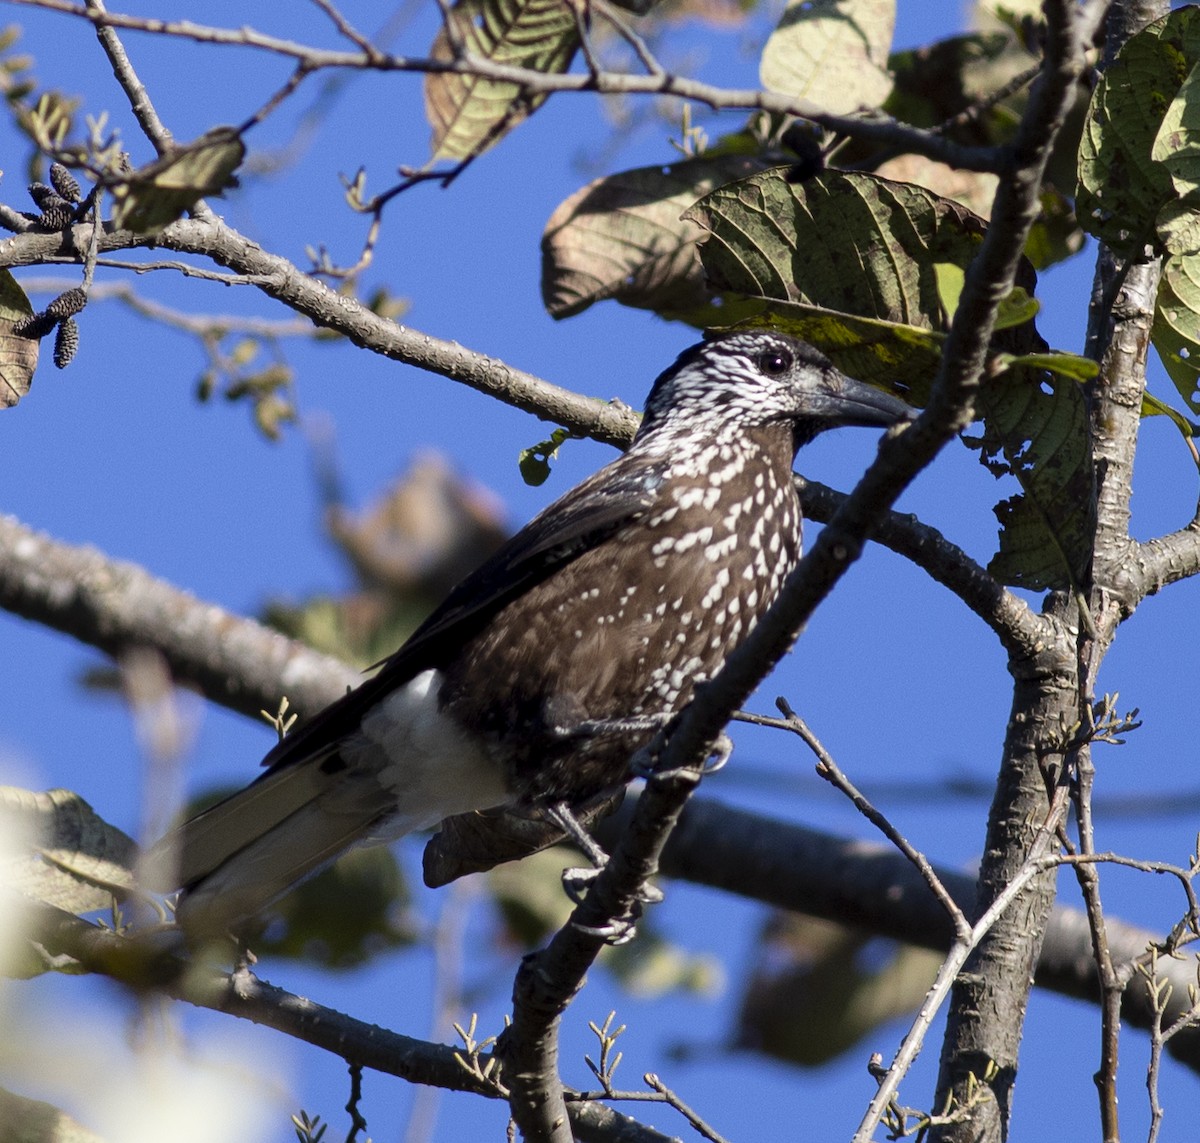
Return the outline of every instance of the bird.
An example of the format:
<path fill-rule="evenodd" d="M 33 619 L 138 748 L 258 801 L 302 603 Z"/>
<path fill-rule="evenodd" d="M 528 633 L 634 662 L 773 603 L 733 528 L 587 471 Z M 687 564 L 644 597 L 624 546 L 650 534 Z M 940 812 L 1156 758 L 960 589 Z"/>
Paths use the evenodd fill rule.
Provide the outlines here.
<path fill-rule="evenodd" d="M 573 809 L 621 788 L 630 778 L 631 758 L 678 714 L 764 616 L 802 554 L 802 513 L 791 470 L 798 450 L 824 430 L 839 426 L 885 427 L 911 421 L 917 413 L 895 396 L 841 373 L 817 348 L 781 332 L 761 329 L 719 333 L 685 350 L 651 386 L 638 432 L 628 450 L 552 503 L 458 585 L 375 674 L 281 739 L 262 761 L 266 771 L 241 791 L 185 822 L 155 846 L 147 863 L 151 888 L 182 890 L 175 915 L 183 927 L 231 932 L 355 844 L 388 841 L 459 815 L 507 807 L 547 818 L 574 835 Z"/>

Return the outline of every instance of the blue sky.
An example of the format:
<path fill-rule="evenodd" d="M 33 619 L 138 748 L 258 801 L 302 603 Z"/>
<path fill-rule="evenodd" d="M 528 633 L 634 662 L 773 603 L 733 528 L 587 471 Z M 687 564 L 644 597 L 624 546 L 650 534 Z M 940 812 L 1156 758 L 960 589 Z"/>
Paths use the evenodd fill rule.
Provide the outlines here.
<path fill-rule="evenodd" d="M 245 408 L 193 400 L 202 358 L 192 342 L 107 302 L 84 312 L 79 356 L 62 374 L 45 363 L 27 399 L 0 418 L 0 509 L 67 542 L 93 544 L 234 611 L 254 614 L 268 597 L 345 589 L 350 573 L 319 532 L 319 504 L 304 430 L 268 444 L 252 430 Z M 992 781 L 1008 710 L 1008 677 L 998 644 L 955 600 L 892 554 L 872 550 L 816 616 L 790 659 L 763 689 L 756 710 L 785 693 L 844 767 L 934 861 L 965 866 L 981 847 L 986 807 L 980 800 L 928 799 L 925 785 L 963 778 Z M 590 96 L 556 98 L 446 191 L 420 186 L 392 204 L 369 278 L 412 301 L 405 322 L 587 393 L 639 405 L 651 380 L 695 334 L 610 302 L 557 324 L 540 307 L 538 238 L 554 207 L 596 171 L 581 166 L 603 153 L 611 133 Z M 723 960 L 730 983 L 717 998 L 633 999 L 597 970 L 569 1021 L 564 1056 L 567 1079 L 587 1084 L 581 1053 L 595 1049 L 585 1024 L 615 1007 L 626 1024 L 624 1084 L 655 1068 L 730 1138 L 766 1140 L 847 1136 L 871 1094 L 864 1059 L 874 1049 L 890 1057 L 903 1028 L 887 1027 L 849 1057 L 812 1073 L 721 1050 L 762 910 L 688 885 L 671 885 L 661 916 L 677 941 Z M 543 488 L 526 488 L 517 472 L 517 451 L 545 436 L 546 425 L 450 382 L 343 346 L 290 344 L 304 425 L 332 424 L 350 498 L 365 504 L 421 449 L 435 448 L 502 497 L 514 527 L 612 455 L 604 445 L 570 442 Z M 116 702 L 84 693 L 76 680 L 100 656 L 67 638 L 0 615 L 0 762 L 12 783 L 75 788 L 113 823 L 138 831 L 141 760 L 129 718 Z M 395 165 L 422 163 L 429 143 L 415 77 L 353 78 L 295 169 L 270 179 L 250 177 L 216 209 L 265 247 L 303 263 L 305 245 L 326 244 L 338 262 L 355 258 L 363 224 L 346 210 L 336 175 L 367 163 L 372 187 L 385 186 Z M 1147 720 L 1123 749 L 1100 749 L 1098 791 L 1107 796 L 1194 791 L 1194 583 L 1151 599 L 1121 634 L 1101 680 Z M 165 121 L 181 140 L 245 115 L 285 78 L 286 67 L 267 57 L 129 36 L 126 45 Z M 1013 1137 L 1030 1138 L 1044 1122 L 1094 1123 L 1098 1022 L 1088 1006 L 1037 993 L 1025 1039 Z M 724 798 L 833 831 L 871 836 L 854 812 L 813 778 L 810 760 L 789 740 L 742 731 L 733 763 L 705 789 Z M 429 1030 L 432 957 L 420 950 L 389 957 L 359 975 L 331 977 L 288 964 L 259 966 L 266 979 L 362 1017 L 420 1036 Z M 0 20 L 22 21 L 40 82 L 82 93 L 86 112 L 110 111 L 138 163 L 150 158 L 87 26 L 11 5 Z M 995 548 L 994 501 L 1014 490 L 997 485 L 964 448 L 950 448 L 901 502 L 984 562 Z M 340 1134 L 345 1087 L 341 1062 L 211 1013 L 188 1013 L 185 1026 L 197 1045 L 218 1034 L 250 1057 L 286 1064 L 292 1093 L 282 1104 L 323 1114 Z M 1161 419 L 1145 424 L 1136 480 L 1135 531 L 1140 539 L 1181 526 L 1194 511 L 1197 476 L 1174 430 Z M 249 779 L 272 737 L 269 728 L 193 703 L 198 726 L 188 785 Z M 1180 798 L 1180 811 L 1151 820 L 1117 814 L 1100 820 L 1100 847 L 1184 862 L 1195 841 L 1197 808 Z M 1090 251 L 1043 277 L 1041 332 L 1058 348 L 1080 350 L 1091 271 Z M 185 310 L 288 316 L 256 293 L 157 274 L 135 281 L 144 294 Z M 328 37 L 316 7 L 218 4 L 141 6 L 231 26 L 247 21 L 299 38 Z M 517 952 L 487 947 L 486 907 L 478 900 L 468 926 L 482 1027 L 498 1031 Z M 1104 873 L 1105 904 L 1117 916 L 1164 930 L 1183 907 L 1173 888 L 1141 875 Z M 751 39 L 686 28 L 681 39 L 702 77 L 731 87 L 756 82 Z M 86 1010 L 127 1015 L 124 998 L 86 982 L 54 977 L 21 986 L 22 1002 L 49 1022 Z M 873 455 L 873 433 L 831 433 L 800 455 L 800 470 L 846 489 Z M 504 1106 L 447 1095 L 434 1138 L 502 1137 Z M 368 1075 L 365 1109 L 374 1139 L 397 1138 L 414 1090 L 399 1081 Z M 1132 1136 L 1145 1129 L 1145 1037 L 1125 1032 L 1122 1110 Z M 653 125 L 630 138 L 605 170 L 672 160 L 666 128 Z M 8 126 L 0 128 L 3 201 L 23 208 L 23 146 Z M 1169 1140 L 1194 1097 L 1194 1079 L 1168 1062 L 1163 1082 Z M 899 47 L 954 30 L 920 4 L 901 5 Z M 939 1032 L 903 1089 L 906 1103 L 925 1103 L 933 1086 Z M 307 97 L 251 135 L 257 149 L 286 143 Z M 416 9 L 402 46 L 417 53 L 432 39 L 434 13 Z M 686 1039 L 705 1048 L 687 1061 L 664 1061 L 663 1046 Z M 376 6 L 347 3 L 346 12 L 369 31 Z M 285 1115 L 277 1114 L 263 1140 L 291 1138 Z M 433 919 L 451 898 L 444 892 L 421 899 Z M 712 135 L 741 122 L 730 113 L 707 125 Z M 674 1133 L 685 1126 L 662 1113 L 648 1118 Z M 49 270 L 19 272 L 29 287 Z M 1173 396 L 1156 365 L 1158 395 Z"/>

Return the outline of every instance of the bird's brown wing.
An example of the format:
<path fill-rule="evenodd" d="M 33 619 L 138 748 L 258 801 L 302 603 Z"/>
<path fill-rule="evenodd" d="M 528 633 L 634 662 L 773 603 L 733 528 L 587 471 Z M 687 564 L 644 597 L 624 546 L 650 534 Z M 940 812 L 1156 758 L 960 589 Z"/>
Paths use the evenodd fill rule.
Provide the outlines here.
<path fill-rule="evenodd" d="M 386 695 L 424 671 L 442 665 L 512 600 L 649 511 L 657 502 L 662 481 L 661 465 L 626 456 L 617 459 L 548 507 L 467 578 L 458 584 L 397 652 L 379 664 L 379 672 L 282 739 L 262 761 L 273 771 L 330 750 L 340 739 L 356 730 L 366 712 Z"/>

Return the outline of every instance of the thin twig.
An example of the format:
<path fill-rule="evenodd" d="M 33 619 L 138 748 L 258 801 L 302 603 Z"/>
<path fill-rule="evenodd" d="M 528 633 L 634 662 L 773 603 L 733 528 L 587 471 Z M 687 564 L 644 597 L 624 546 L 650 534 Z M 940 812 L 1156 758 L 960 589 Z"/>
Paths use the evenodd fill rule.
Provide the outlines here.
<path fill-rule="evenodd" d="M 131 109 L 142 131 L 160 156 L 167 154 L 173 146 L 173 136 L 160 119 L 113 26 L 105 21 L 94 17 L 108 15 L 102 0 L 86 0 L 88 14 L 92 17 L 97 37 L 112 66 L 116 79 L 129 100 Z"/>
<path fill-rule="evenodd" d="M 449 60 L 321 49 L 263 33 L 249 26 L 233 29 L 203 25 L 190 21 L 172 21 L 92 11 L 66 0 L 9 0 L 14 3 L 72 15 L 97 24 L 183 38 L 200 43 L 251 47 L 305 63 L 311 70 L 342 69 L 464 74 L 511 83 L 532 93 L 583 92 L 671 96 L 717 108 L 760 110 L 806 118 L 834 133 L 877 144 L 892 145 L 965 169 L 1003 173 L 1010 160 L 1004 148 L 959 145 L 927 129 L 913 128 L 876 112 L 858 116 L 832 115 L 807 100 L 754 89 L 724 89 L 683 77 L 667 74 L 636 75 L 624 73 L 549 73 L 503 64 L 467 53 Z"/>
<path fill-rule="evenodd" d="M 713 1128 L 688 1105 L 654 1073 L 647 1073 L 644 1077 L 646 1083 L 656 1092 L 663 1096 L 665 1102 L 683 1116 L 695 1130 L 712 1143 L 728 1143 L 728 1141 Z"/>
<path fill-rule="evenodd" d="M 615 29 L 620 37 L 628 43 L 649 75 L 662 77 L 666 71 L 654 55 L 645 41 L 631 26 L 616 7 L 604 0 L 592 0 L 593 9 Z"/>
<path fill-rule="evenodd" d="M 351 41 L 369 58 L 375 58 L 380 54 L 368 37 L 357 31 L 349 22 L 340 10 L 327 0 L 311 0 L 314 4 L 330 18 L 339 33 Z"/>
<path fill-rule="evenodd" d="M 929 862 L 853 784 L 832 758 L 801 717 L 795 713 L 785 698 L 775 700 L 785 720 L 783 726 L 799 736 L 818 758 L 817 773 L 847 796 L 861 814 L 865 817 L 914 865 L 952 921 L 958 942 L 969 940 L 971 927 L 965 915 L 941 881 Z"/>
<path fill-rule="evenodd" d="M 1007 908 L 1032 879 L 1058 863 L 1058 856 L 1042 857 L 1035 846 L 1031 848 L 1029 856 L 1020 873 L 1009 882 L 976 924 L 965 941 L 957 942 L 944 962 L 919 1011 L 887 1071 L 880 1078 L 879 1087 L 853 1137 L 852 1143 L 870 1143 L 889 1105 L 896 1097 L 902 1079 L 920 1053 L 927 1032 L 969 955 L 1002 916 Z M 1044 846 L 1053 833 L 1052 829 L 1043 828 L 1039 835 Z M 1065 798 L 1057 809 L 1060 815 L 1065 809 Z"/>

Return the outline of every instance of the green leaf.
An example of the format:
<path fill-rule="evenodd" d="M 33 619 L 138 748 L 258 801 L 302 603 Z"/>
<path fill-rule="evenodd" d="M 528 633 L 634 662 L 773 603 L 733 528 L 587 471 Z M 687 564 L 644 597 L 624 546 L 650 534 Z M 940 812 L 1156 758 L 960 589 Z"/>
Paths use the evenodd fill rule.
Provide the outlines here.
<path fill-rule="evenodd" d="M 13 331 L 15 325 L 32 316 L 34 311 L 26 295 L 8 269 L 0 269 L 0 408 L 12 407 L 28 392 L 39 356 L 39 342 L 33 338 L 16 335 Z"/>
<path fill-rule="evenodd" d="M 491 62 L 549 73 L 566 72 L 579 46 L 578 28 L 570 6 L 560 0 L 456 0 L 449 17 L 466 51 Z M 434 159 L 465 159 L 483 153 L 522 121 L 545 101 L 546 95 L 528 93 L 518 84 L 451 72 L 427 73 L 424 86 L 426 114 L 433 129 L 431 144 Z M 444 25 L 430 50 L 434 59 L 453 60 L 456 52 Z"/>
<path fill-rule="evenodd" d="M 1191 421 L 1175 409 L 1147 392 L 1143 392 L 1141 417 L 1166 416 L 1173 422 L 1192 449 L 1193 458 L 1200 468 L 1200 458 L 1191 439 L 1200 436 L 1200 424 Z"/>
<path fill-rule="evenodd" d="M 886 67 L 895 25 L 895 0 L 789 0 L 779 25 L 766 42 L 760 65 L 760 78 L 764 88 L 813 102 L 829 113 L 840 114 L 881 106 L 892 90 L 892 78 Z"/>
<path fill-rule="evenodd" d="M 1080 143 L 1076 213 L 1081 226 L 1122 256 L 1135 256 L 1156 237 L 1155 223 L 1162 208 L 1178 194 L 1166 159 L 1182 171 L 1190 171 L 1194 146 L 1188 134 L 1195 115 L 1196 86 L 1187 82 L 1200 54 L 1200 9 L 1188 6 L 1154 22 L 1130 39 L 1101 77 L 1093 93 Z M 1163 114 L 1170 112 L 1174 126 L 1169 129 Z"/>
<path fill-rule="evenodd" d="M 1159 212 L 1155 222 L 1156 231 L 1161 244 L 1170 254 L 1185 255 L 1200 252 L 1200 191 L 1185 197 L 1167 202 Z"/>
<path fill-rule="evenodd" d="M 998 360 L 1007 367 L 1024 366 L 1046 370 L 1082 383 L 1092 380 L 1099 374 L 1099 365 L 1092 359 L 1064 352 L 1048 352 L 1046 353 L 1031 353 L 1014 356 L 1003 354 L 998 356 Z"/>
<path fill-rule="evenodd" d="M 965 280 L 965 272 L 963 268 L 953 263 L 938 262 L 934 264 L 934 269 L 939 297 L 945 321 L 949 324 L 957 310 Z"/>
<path fill-rule="evenodd" d="M 985 426 L 981 458 L 995 474 L 1016 477 L 1023 491 L 999 503 L 994 509 L 1001 526 L 999 551 L 990 561 L 988 570 L 1003 583 L 1033 590 L 1070 587 L 1080 582 L 1090 561 L 1094 528 L 1094 501 L 1086 410 L 1081 389 L 1073 378 L 1052 376 L 1030 368 L 1017 367 L 984 386 L 979 398 Z"/>
<path fill-rule="evenodd" d="M 548 312 L 559 319 L 578 314 L 597 301 L 612 298 L 628 306 L 650 309 L 664 317 L 704 327 L 734 320 L 717 304 L 705 280 L 695 246 L 704 231 L 680 216 L 703 195 L 730 181 L 764 169 L 763 160 L 735 155 L 689 159 L 669 166 L 644 167 L 597 179 L 566 199 L 552 214 L 542 239 L 542 297 Z"/>
<path fill-rule="evenodd" d="M 1022 325 L 1034 318 L 1040 309 L 1040 303 L 1022 287 L 1013 288 L 999 306 L 995 322 L 995 330 L 1002 330 Z M 957 310 L 965 278 L 965 271 L 955 264 L 942 262 L 934 265 L 939 296 L 946 322 L 950 321 Z"/>
<path fill-rule="evenodd" d="M 145 234 L 160 230 L 186 213 L 201 199 L 236 184 L 234 173 L 244 159 L 245 147 L 237 133 L 232 128 L 218 127 L 191 143 L 174 148 L 170 153 L 124 177 L 109 188 L 115 200 L 111 219 L 115 227 Z"/>
<path fill-rule="evenodd" d="M 1040 310 L 1040 304 L 1036 298 L 1031 297 L 1023 287 L 1017 286 L 1002 300 L 998 309 L 994 329 L 998 331 L 1013 328 L 1023 325 L 1032 320 Z"/>
<path fill-rule="evenodd" d="M 917 186 L 860 173 L 827 171 L 801 183 L 788 183 L 785 169 L 775 168 L 723 186 L 699 201 L 685 216 L 709 232 L 700 250 L 705 269 L 715 286 L 747 295 L 797 302 L 928 329 L 943 325 L 934 264 L 945 262 L 967 268 L 982 239 L 984 222 L 966 208 Z"/>
<path fill-rule="evenodd" d="M 884 366 L 911 388 L 905 399 L 922 405 L 937 367 L 937 352 L 915 332 L 944 327 L 936 267 L 940 262 L 966 269 L 984 232 L 982 220 L 962 206 L 916 186 L 858 173 L 828 171 L 802 183 L 788 183 L 784 170 L 776 168 L 727 185 L 705 197 L 684 215 L 710 232 L 699 253 L 711 286 L 737 295 L 769 300 L 769 312 L 804 320 L 788 327 L 811 340 L 854 375 L 882 382 L 879 371 L 862 372 L 870 362 Z M 859 356 L 855 368 L 848 362 L 851 354 Z"/>
<path fill-rule="evenodd" d="M 563 442 L 573 436 L 569 429 L 556 428 L 550 438 L 520 451 L 519 456 L 519 470 L 524 481 L 531 486 L 541 486 L 550 475 L 551 461 L 555 459 Z"/>
<path fill-rule="evenodd" d="M 1200 189 L 1200 66 L 1194 63 L 1166 110 L 1152 145 L 1151 156 L 1154 161 L 1162 164 L 1170 175 L 1176 192 L 1182 197 Z M 1194 51 L 1198 45 L 1190 42 L 1187 46 Z"/>

